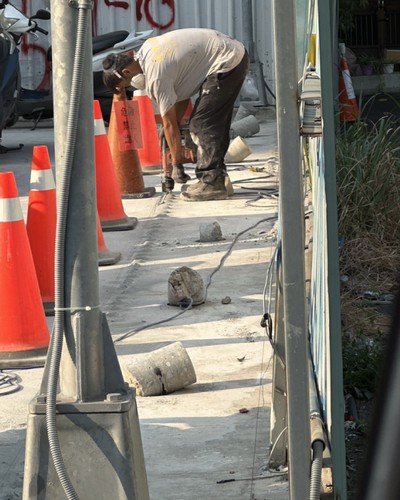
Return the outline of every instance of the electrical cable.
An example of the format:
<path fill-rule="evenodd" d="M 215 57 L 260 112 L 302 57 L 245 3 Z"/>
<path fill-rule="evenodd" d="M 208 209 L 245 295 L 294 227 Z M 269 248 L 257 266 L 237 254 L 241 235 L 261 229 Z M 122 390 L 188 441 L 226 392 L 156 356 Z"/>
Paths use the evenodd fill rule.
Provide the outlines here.
<path fill-rule="evenodd" d="M 256 455 L 256 445 L 260 418 L 259 417 L 261 405 L 261 398 L 264 395 L 262 381 L 264 374 L 267 372 L 275 351 L 274 347 L 269 336 L 267 337 L 270 342 L 273 350 L 273 353 L 268 361 L 265 369 L 261 373 L 259 388 L 259 397 L 257 409 L 256 424 L 254 443 L 253 460 L 251 483 L 251 494 L 250 498 L 253 498 L 253 480 L 266 477 L 267 476 L 254 476 L 255 461 Z M 270 310 L 272 293 L 272 286 L 275 263 L 278 247 L 275 245 L 274 251 L 269 263 L 263 291 L 263 312 L 265 318 L 265 314 L 270 314 Z M 287 472 L 276 471 L 270 468 L 270 458 L 267 465 L 267 469 L 271 474 L 270 478 L 279 475 L 287 475 Z M 270 456 L 275 448 L 278 441 L 286 428 L 285 428 L 277 437 L 271 451 Z M 265 342 L 263 342 L 262 357 L 262 364 L 264 360 L 265 348 Z M 268 307 L 266 312 L 265 301 L 267 296 Z M 263 403 L 264 405 L 264 398 Z"/>
<path fill-rule="evenodd" d="M 211 283 L 212 278 L 217 271 L 220 270 L 227 257 L 229 256 L 234 246 L 238 240 L 242 235 L 258 226 L 260 224 L 269 221 L 274 220 L 278 217 L 275 215 L 261 220 L 237 234 L 226 252 L 221 259 L 217 267 L 213 270 L 209 276 L 207 283 L 205 287 L 205 292 L 204 303 L 207 298 L 207 291 Z M 154 323 L 149 324 L 137 329 L 133 329 L 126 332 L 117 337 L 114 341 L 115 344 L 146 329 L 166 323 L 178 317 L 184 313 L 188 310 L 192 308 L 193 299 L 190 299 L 190 303 L 180 312 L 172 316 Z"/>
<path fill-rule="evenodd" d="M 267 470 L 271 472 L 273 472 L 273 469 L 270 468 L 271 457 L 272 457 L 276 447 L 279 441 L 287 430 L 288 430 L 288 427 L 286 425 L 281 431 L 275 440 L 271 449 L 269 457 L 267 464 Z M 287 474 L 282 472 L 281 472 L 277 472 L 277 474 Z"/>
<path fill-rule="evenodd" d="M 275 101 L 276 101 L 276 97 L 272 90 L 271 89 L 268 85 L 265 79 L 263 77 L 263 81 L 265 88 L 266 86 L 267 91 L 268 91 Z"/>
<path fill-rule="evenodd" d="M 11 373 L 6 373 L 0 369 L 0 396 L 8 395 L 17 392 L 22 389 L 22 385 L 20 383 L 21 379 L 17 374 Z"/>
<path fill-rule="evenodd" d="M 216 272 L 220 270 L 224 263 L 231 253 L 234 246 L 238 240 L 242 235 L 258 226 L 259 224 L 273 220 L 277 219 L 277 215 L 276 215 L 262 219 L 256 223 L 237 234 L 226 252 L 221 259 L 217 267 L 210 273 L 205 289 L 205 297 L 204 301 L 206 301 L 208 289 L 211 283 L 212 278 Z"/>
<path fill-rule="evenodd" d="M 117 339 L 113 340 L 114 344 L 123 340 L 128 337 L 138 333 L 148 328 L 156 326 L 170 321 L 180 316 L 188 310 L 192 308 L 193 300 L 191 297 L 189 300 L 190 301 L 189 305 L 185 306 L 183 310 L 182 310 L 178 313 L 166 319 L 153 323 L 144 326 L 138 329 L 134 329 L 130 330 L 125 333 L 120 335 Z"/>

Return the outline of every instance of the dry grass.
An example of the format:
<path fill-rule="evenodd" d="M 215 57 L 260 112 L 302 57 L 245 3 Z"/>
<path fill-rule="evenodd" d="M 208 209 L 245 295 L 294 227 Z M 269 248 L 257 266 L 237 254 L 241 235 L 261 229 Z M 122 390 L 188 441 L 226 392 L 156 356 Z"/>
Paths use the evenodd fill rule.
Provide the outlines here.
<path fill-rule="evenodd" d="M 384 117 L 374 125 L 368 125 L 360 120 L 349 129 L 338 134 L 336 147 L 338 208 L 338 224 L 340 237 L 343 242 L 340 261 L 341 273 L 346 275 L 357 288 L 379 292 L 393 291 L 397 286 L 400 258 L 400 129 L 390 118 Z"/>
<path fill-rule="evenodd" d="M 347 239 L 340 252 L 340 265 L 341 275 L 348 279 L 348 285 L 356 294 L 368 291 L 380 294 L 395 293 L 398 287 L 398 283 L 400 263 L 400 241 L 394 242 L 384 242 L 375 235 L 368 234 L 360 235 Z"/>

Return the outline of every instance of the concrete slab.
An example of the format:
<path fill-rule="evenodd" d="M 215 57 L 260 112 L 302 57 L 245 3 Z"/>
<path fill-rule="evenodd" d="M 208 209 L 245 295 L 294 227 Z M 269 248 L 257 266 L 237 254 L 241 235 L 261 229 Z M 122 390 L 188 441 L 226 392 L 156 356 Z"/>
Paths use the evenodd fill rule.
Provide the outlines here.
<path fill-rule="evenodd" d="M 122 200 L 127 215 L 137 217 L 139 222 L 135 230 L 103 233 L 108 250 L 121 252 L 122 258 L 116 265 L 99 268 L 101 306 L 107 317 L 119 359 L 125 362 L 138 353 L 149 352 L 177 341 L 182 342 L 194 366 L 198 382 L 173 394 L 153 397 L 138 397 L 137 401 L 151 500 L 223 499 L 282 500 L 289 498 L 286 475 L 275 475 L 268 470 L 272 364 L 272 350 L 260 321 L 265 309 L 274 312 L 273 296 L 269 303 L 266 277 L 275 247 L 277 203 L 277 160 L 275 115 L 272 109 L 256 108 L 261 132 L 247 140 L 253 153 L 239 165 L 227 165 L 236 193 L 230 200 L 195 203 L 184 202 L 179 197 L 180 185 L 168 197 L 161 193 L 160 174 L 144 175 L 145 185 L 156 187 L 156 195 L 150 198 Z M 2 395 L 0 411 L 0 500 L 21 499 L 27 408 L 38 389 L 44 371 L 40 369 L 12 370 L 21 385 L 21 391 Z M 32 147 L 41 144 L 47 144 L 53 161 L 53 122 L 47 122 L 32 131 L 23 122 L 4 132 L 3 146 L 25 142 L 25 148 L 0 156 L 1 170 L 15 171 L 23 208 L 26 213 Z M 207 288 L 206 302 L 179 315 L 180 309 L 168 305 L 167 289 L 169 273 L 184 264 L 200 273 Z M 215 242 L 200 242 L 200 225 L 214 220 L 220 224 L 224 240 Z M 228 295 L 231 300 L 227 305 L 221 302 Z M 187 172 L 193 172 L 193 166 L 187 165 Z"/>

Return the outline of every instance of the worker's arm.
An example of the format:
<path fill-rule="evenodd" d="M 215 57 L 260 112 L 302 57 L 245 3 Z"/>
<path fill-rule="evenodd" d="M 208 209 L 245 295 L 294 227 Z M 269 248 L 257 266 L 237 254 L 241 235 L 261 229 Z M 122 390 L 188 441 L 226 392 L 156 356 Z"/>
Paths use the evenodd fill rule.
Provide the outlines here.
<path fill-rule="evenodd" d="M 180 123 L 188 107 L 189 101 L 189 99 L 185 99 L 187 100 L 180 101 L 175 104 L 175 108 L 177 117 L 178 123 Z"/>
<path fill-rule="evenodd" d="M 179 163 L 181 159 L 182 151 L 181 139 L 181 135 L 177 113 L 178 104 L 177 102 L 162 118 L 163 128 L 164 134 L 168 144 L 173 162 L 175 163 Z"/>

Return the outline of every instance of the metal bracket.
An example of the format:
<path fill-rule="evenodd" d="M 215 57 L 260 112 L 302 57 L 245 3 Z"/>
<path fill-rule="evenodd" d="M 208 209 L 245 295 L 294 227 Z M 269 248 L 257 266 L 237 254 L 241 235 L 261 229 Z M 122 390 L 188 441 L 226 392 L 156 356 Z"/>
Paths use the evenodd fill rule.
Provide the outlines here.
<path fill-rule="evenodd" d="M 88 9 L 93 10 L 93 0 L 68 0 L 68 5 L 73 8 L 80 9 Z"/>
<path fill-rule="evenodd" d="M 321 86 L 320 77 L 314 72 L 307 72 L 303 81 L 303 86 L 300 98 L 300 106 L 301 104 L 300 112 L 301 118 L 300 133 L 304 136 L 322 136 L 321 98 Z"/>

